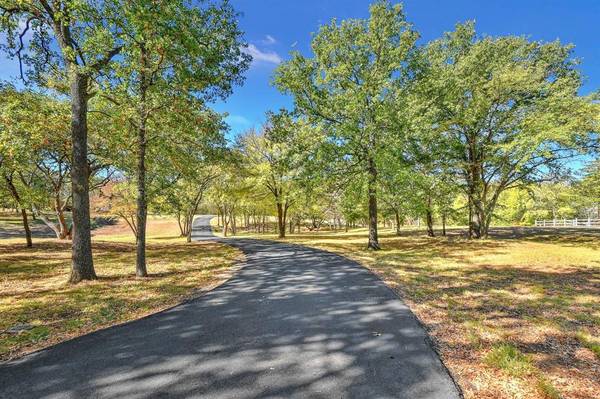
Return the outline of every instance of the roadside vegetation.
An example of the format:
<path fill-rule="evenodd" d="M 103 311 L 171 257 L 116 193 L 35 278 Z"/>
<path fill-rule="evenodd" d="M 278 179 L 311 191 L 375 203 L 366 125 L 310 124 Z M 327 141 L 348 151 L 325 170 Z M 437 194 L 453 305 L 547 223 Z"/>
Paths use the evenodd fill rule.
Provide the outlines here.
<path fill-rule="evenodd" d="M 598 375 L 600 364 L 599 342 L 600 332 L 600 230 L 553 230 L 533 231 L 522 228 L 515 237 L 512 229 L 491 229 L 491 240 L 467 240 L 464 229 L 450 229 L 447 237 L 428 237 L 426 231 L 406 228 L 397 236 L 393 230 L 382 230 L 381 241 L 384 245 L 382 251 L 369 251 L 363 246 L 367 231 L 363 228 L 336 232 L 327 230 L 289 235 L 285 240 L 334 252 L 357 261 L 378 275 L 403 298 L 429 332 L 444 362 L 468 398 L 594 398 L 600 390 Z M 277 240 L 276 234 L 243 233 L 239 235 Z"/>
<path fill-rule="evenodd" d="M 240 252 L 225 245 L 209 242 L 188 244 L 179 235 L 176 221 L 172 218 L 150 218 L 148 228 L 148 263 L 153 270 L 146 279 L 136 277 L 132 266 L 135 262 L 135 242 L 125 223 L 101 228 L 94 231 L 93 244 L 100 279 L 76 285 L 67 284 L 71 257 L 70 243 L 52 238 L 37 239 L 34 248 L 28 248 L 18 239 L 0 239 L 0 360 L 6 360 L 92 331 L 139 318 L 177 304 L 219 284 L 231 274 L 233 265 L 240 260 Z M 2 216 L 0 223 L 3 227 L 6 218 Z"/>
<path fill-rule="evenodd" d="M 0 226 L 0 354 L 4 359 L 73 336 L 159 310 L 221 280 L 237 257 L 235 251 L 216 243 L 192 244 L 192 220 L 198 213 L 214 213 L 221 234 L 272 237 L 318 246 L 354 258 L 375 272 L 402 295 L 429 330 L 445 360 L 469 398 L 559 397 L 592 398 L 600 391 L 598 384 L 599 322 L 598 236 L 579 229 L 556 235 L 546 230 L 517 230 L 512 226 L 531 226 L 536 219 L 580 219 L 600 223 L 600 92 L 582 93 L 584 79 L 571 43 L 533 41 L 526 35 L 491 36 L 479 31 L 474 21 L 457 21 L 453 29 L 426 43 L 399 2 L 373 1 L 367 17 L 327 22 L 316 31 L 306 52 L 294 51 L 273 71 L 272 84 L 293 103 L 292 107 L 267 111 L 264 124 L 229 139 L 225 113 L 215 112 L 213 103 L 226 100 L 250 68 L 252 50 L 240 28 L 240 16 L 229 2 L 85 0 L 41 1 L 0 0 L 0 51 L 20 66 L 19 82 L 0 82 L 0 208 L 14 211 Z M 148 219 L 148 214 L 162 215 L 165 219 Z"/>

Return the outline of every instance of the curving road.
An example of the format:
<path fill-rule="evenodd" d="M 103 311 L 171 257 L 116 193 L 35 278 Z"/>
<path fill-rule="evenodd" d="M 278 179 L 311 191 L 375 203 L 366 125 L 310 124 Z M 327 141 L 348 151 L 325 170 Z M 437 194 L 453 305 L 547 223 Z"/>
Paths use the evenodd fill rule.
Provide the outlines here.
<path fill-rule="evenodd" d="M 147 318 L 87 335 L 12 362 L 0 365 L 0 398 L 6 398 L 265 398 L 429 398 L 450 399 L 459 397 L 459 393 L 428 341 L 426 334 L 405 305 L 380 280 L 356 263 L 337 255 L 301 246 L 251 239 L 226 239 L 227 243 L 241 249 L 247 258 L 238 274 L 223 285 L 199 298 Z M 202 216 L 194 221 L 194 240 L 213 239 L 209 226 L 210 217 Z"/>

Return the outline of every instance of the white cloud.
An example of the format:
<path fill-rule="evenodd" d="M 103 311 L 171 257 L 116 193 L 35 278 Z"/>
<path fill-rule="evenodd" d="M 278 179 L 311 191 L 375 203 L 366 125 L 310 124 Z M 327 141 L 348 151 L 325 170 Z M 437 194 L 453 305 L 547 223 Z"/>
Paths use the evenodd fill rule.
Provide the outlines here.
<path fill-rule="evenodd" d="M 282 62 L 282 58 L 274 51 L 262 51 L 253 44 L 249 44 L 248 47 L 241 50 L 253 57 L 253 62 L 264 62 L 268 63 L 279 64 Z"/>
<path fill-rule="evenodd" d="M 291 47 L 296 47 L 296 46 L 298 43 L 299 42 L 295 41 L 291 44 Z"/>
<path fill-rule="evenodd" d="M 265 37 L 266 38 L 262 40 L 262 44 L 267 45 L 271 45 L 277 43 L 277 41 L 274 37 L 270 35 L 266 35 Z"/>
<path fill-rule="evenodd" d="M 253 125 L 253 123 L 248 119 L 241 115 L 228 115 L 225 119 L 227 123 L 231 124 L 229 125 L 234 125 L 238 127 L 247 127 Z"/>

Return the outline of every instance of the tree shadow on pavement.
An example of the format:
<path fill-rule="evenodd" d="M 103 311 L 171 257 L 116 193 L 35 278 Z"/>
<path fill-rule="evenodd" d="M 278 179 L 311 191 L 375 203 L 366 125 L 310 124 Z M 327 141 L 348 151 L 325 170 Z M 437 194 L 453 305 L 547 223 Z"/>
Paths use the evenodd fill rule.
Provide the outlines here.
<path fill-rule="evenodd" d="M 305 247 L 248 239 L 238 239 L 227 243 L 241 248 L 246 254 L 245 267 L 227 283 L 200 298 L 146 318 L 85 336 L 0 366 L 0 397 L 38 398 L 45 397 L 89 398 L 147 398 L 151 397 L 194 398 L 449 398 L 458 397 L 458 392 L 444 367 L 431 347 L 426 334 L 408 308 L 376 277 L 355 263 L 341 256 Z"/>

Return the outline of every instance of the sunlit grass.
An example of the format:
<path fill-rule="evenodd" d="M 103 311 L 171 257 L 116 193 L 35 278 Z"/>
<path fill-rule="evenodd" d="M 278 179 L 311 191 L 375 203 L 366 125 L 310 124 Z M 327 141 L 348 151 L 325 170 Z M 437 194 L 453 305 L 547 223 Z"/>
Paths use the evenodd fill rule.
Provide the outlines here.
<path fill-rule="evenodd" d="M 600 337 L 594 337 L 590 334 L 581 331 L 576 335 L 581 344 L 587 348 L 595 354 L 598 359 L 600 359 Z"/>
<path fill-rule="evenodd" d="M 512 376 L 520 377 L 533 373 L 533 367 L 530 360 L 518 349 L 514 345 L 504 343 L 503 344 L 495 345 L 484 358 L 486 364 L 501 370 Z"/>
<path fill-rule="evenodd" d="M 29 249 L 18 239 L 0 240 L 0 359 L 6 359 L 59 341 L 104 327 L 141 317 L 173 305 L 201 290 L 207 289 L 219 283 L 230 273 L 230 268 L 240 256 L 238 251 L 224 245 L 212 242 L 186 244 L 184 238 L 179 238 L 176 221 L 164 219 L 152 219 L 150 223 L 147 253 L 147 264 L 150 277 L 145 279 L 135 278 L 135 249 L 133 235 L 121 226 L 108 226 L 95 232 L 93 246 L 95 269 L 100 279 L 75 285 L 67 284 L 71 255 L 69 242 L 50 239 L 34 239 L 34 247 Z M 28 325 L 28 329 L 19 333 L 8 333 L 8 329 L 17 325 Z"/>
<path fill-rule="evenodd" d="M 402 231 L 402 237 L 389 230 L 383 230 L 381 236 L 382 251 L 366 251 L 366 229 L 356 229 L 348 232 L 308 232 L 290 235 L 286 240 L 320 248 L 342 254 L 358 261 L 376 273 L 402 296 L 428 329 L 449 368 L 469 398 L 593 398 L 600 390 L 600 379 L 596 378 L 600 363 L 597 353 L 600 333 L 600 233 L 571 232 L 566 234 L 540 233 L 519 235 L 515 238 L 495 238 L 487 240 L 468 240 L 455 232 L 448 237 L 430 238 L 415 229 Z M 255 237 L 277 239 L 274 234 L 248 234 Z"/>

